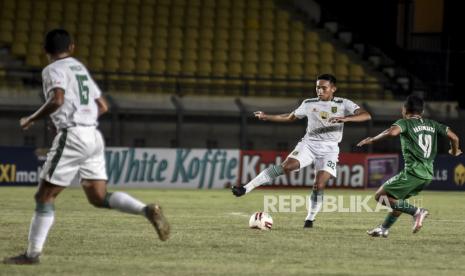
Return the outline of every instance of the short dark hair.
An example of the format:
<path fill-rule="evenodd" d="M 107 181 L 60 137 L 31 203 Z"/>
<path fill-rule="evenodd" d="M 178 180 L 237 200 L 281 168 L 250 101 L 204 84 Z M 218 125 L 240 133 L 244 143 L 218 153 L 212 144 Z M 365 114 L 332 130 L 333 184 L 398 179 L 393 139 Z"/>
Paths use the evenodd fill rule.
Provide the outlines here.
<path fill-rule="evenodd" d="M 52 54 L 58 54 L 69 51 L 69 47 L 72 43 L 72 39 L 71 36 L 66 30 L 62 29 L 53 29 L 46 34 L 44 44 L 44 48 L 47 53 Z"/>
<path fill-rule="evenodd" d="M 334 75 L 330 74 L 322 74 L 317 77 L 317 80 L 324 80 L 328 81 L 333 84 L 335 85 L 337 82 L 336 77 Z"/>
<path fill-rule="evenodd" d="M 424 103 L 423 99 L 415 95 L 409 95 L 406 100 L 404 104 L 405 109 L 407 113 L 416 114 L 421 114 L 423 111 L 424 107 Z"/>

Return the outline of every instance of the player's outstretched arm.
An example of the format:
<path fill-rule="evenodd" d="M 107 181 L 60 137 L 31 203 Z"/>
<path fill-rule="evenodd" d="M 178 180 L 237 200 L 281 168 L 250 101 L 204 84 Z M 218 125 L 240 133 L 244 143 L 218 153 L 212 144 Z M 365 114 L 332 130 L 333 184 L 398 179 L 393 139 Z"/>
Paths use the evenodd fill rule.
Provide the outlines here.
<path fill-rule="evenodd" d="M 254 112 L 255 117 L 259 119 L 264 121 L 279 122 L 292 122 L 297 120 L 298 119 L 294 114 L 294 113 L 281 114 L 277 115 L 270 115 L 265 113 L 261 111 L 258 111 Z"/>
<path fill-rule="evenodd" d="M 398 136 L 401 132 L 400 126 L 394 125 L 387 129 L 385 130 L 379 134 L 374 137 L 368 137 L 364 139 L 357 144 L 358 147 L 360 147 L 367 144 L 371 144 L 378 141 L 383 139 L 387 137 L 393 137 Z"/>
<path fill-rule="evenodd" d="M 20 119 L 20 125 L 23 130 L 27 130 L 31 125 L 32 127 L 33 122 L 39 119 L 49 115 L 55 112 L 59 108 L 63 105 L 64 101 L 64 89 L 56 88 L 50 91 L 51 95 L 47 100 L 38 110 L 28 117 L 24 117 Z"/>
<path fill-rule="evenodd" d="M 451 147 L 448 153 L 454 156 L 458 156 L 462 154 L 462 152 L 459 147 L 459 139 L 458 137 L 452 130 L 448 129 L 447 132 L 447 137 L 449 138 Z"/>
<path fill-rule="evenodd" d="M 371 115 L 365 110 L 361 108 L 360 108 L 356 110 L 355 110 L 353 115 L 351 115 L 343 117 L 333 117 L 329 119 L 329 122 L 334 123 L 353 122 L 361 122 L 371 120 Z"/>
<path fill-rule="evenodd" d="M 107 102 L 104 97 L 100 97 L 96 99 L 95 100 L 95 101 L 98 107 L 98 114 L 99 116 L 107 112 L 108 112 L 109 108 Z"/>

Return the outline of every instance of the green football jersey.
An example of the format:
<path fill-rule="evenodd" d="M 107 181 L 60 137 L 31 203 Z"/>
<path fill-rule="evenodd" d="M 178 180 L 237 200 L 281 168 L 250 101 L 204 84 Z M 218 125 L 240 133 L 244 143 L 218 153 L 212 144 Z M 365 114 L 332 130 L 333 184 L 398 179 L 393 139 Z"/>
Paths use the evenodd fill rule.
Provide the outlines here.
<path fill-rule="evenodd" d="M 433 163 L 436 155 L 438 134 L 446 136 L 448 127 L 433 120 L 418 117 L 418 118 L 401 119 L 392 124 L 401 127 L 401 132 L 400 136 L 402 152 L 405 164 L 404 169 L 409 173 L 424 179 L 433 179 Z"/>

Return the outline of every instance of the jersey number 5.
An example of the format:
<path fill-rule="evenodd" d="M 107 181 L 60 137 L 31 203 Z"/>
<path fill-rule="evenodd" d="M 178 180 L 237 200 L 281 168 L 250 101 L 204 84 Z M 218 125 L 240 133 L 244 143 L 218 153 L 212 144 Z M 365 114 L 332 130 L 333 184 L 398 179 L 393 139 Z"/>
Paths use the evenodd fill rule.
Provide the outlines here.
<path fill-rule="evenodd" d="M 89 101 L 89 89 L 85 82 L 89 79 L 88 78 L 86 75 L 76 75 L 76 78 L 78 82 L 80 99 L 80 104 L 83 105 L 87 105 Z"/>
<path fill-rule="evenodd" d="M 427 134 L 420 134 L 418 139 L 418 143 L 424 154 L 424 158 L 429 158 L 431 154 L 431 152 L 432 136 Z"/>

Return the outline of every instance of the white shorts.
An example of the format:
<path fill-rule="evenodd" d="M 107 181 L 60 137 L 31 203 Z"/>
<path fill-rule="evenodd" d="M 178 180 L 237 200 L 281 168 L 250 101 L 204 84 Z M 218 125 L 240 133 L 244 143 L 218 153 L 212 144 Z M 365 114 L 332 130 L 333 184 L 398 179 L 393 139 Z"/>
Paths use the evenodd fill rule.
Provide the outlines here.
<path fill-rule="evenodd" d="M 295 148 L 288 156 L 288 158 L 292 158 L 298 160 L 300 164 L 299 170 L 307 166 L 312 164 L 314 161 L 315 170 L 316 172 L 321 171 L 326 171 L 330 173 L 333 177 L 336 177 L 336 165 L 338 161 L 339 149 L 337 143 L 333 143 L 316 141 L 303 140 L 297 144 Z"/>
<path fill-rule="evenodd" d="M 54 139 L 53 144 L 47 155 L 47 158 L 41 172 L 40 178 L 45 180 L 53 184 L 61 186 L 68 186 L 77 180 L 83 179 L 102 180 L 107 180 L 104 150 L 104 143 L 103 138 L 99 130 L 94 127 L 88 127 L 79 126 L 66 129 L 60 131 Z"/>

